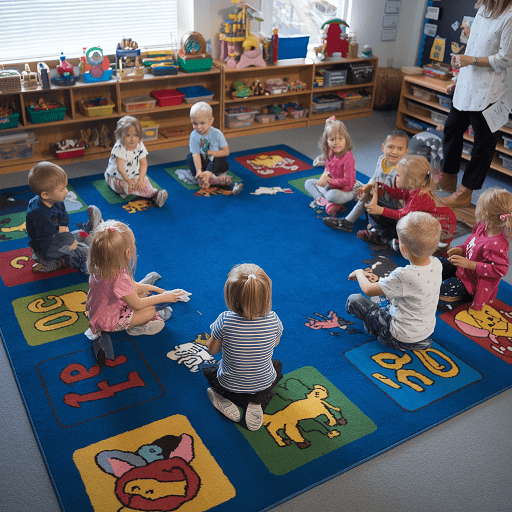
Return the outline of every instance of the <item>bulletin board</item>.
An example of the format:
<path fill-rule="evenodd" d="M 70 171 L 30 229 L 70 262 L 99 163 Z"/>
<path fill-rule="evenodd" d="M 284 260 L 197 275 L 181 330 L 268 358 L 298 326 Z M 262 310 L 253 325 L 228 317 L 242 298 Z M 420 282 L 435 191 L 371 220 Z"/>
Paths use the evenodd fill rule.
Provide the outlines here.
<path fill-rule="evenodd" d="M 429 0 L 426 7 L 438 7 L 440 10 L 439 20 L 425 19 L 425 23 L 437 26 L 436 35 L 446 39 L 444 57 L 442 62 L 450 64 L 451 43 L 454 42 L 460 43 L 461 28 L 460 26 L 465 16 L 475 17 L 477 11 L 474 7 L 475 2 L 466 0 Z M 430 53 L 435 38 L 433 36 L 425 35 L 425 31 L 423 31 L 417 62 L 417 66 L 422 66 L 431 62 Z M 458 27 L 455 31 L 452 26 L 456 22 L 458 22 Z"/>

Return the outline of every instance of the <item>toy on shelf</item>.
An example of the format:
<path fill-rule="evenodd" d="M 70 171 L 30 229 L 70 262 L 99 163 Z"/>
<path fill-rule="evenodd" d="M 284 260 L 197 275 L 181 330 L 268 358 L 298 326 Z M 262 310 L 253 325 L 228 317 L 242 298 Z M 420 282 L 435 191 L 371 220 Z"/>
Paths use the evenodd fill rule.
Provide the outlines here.
<path fill-rule="evenodd" d="M 271 94 L 279 94 L 288 92 L 288 85 L 285 81 L 278 78 L 273 78 L 265 81 L 265 90 Z"/>
<path fill-rule="evenodd" d="M 23 86 L 25 90 L 30 90 L 34 89 L 38 87 L 38 82 L 37 73 L 30 70 L 30 68 L 29 63 L 25 64 L 25 70 L 22 72 Z"/>
<path fill-rule="evenodd" d="M 373 51 L 371 46 L 366 44 L 366 45 L 363 46 L 363 49 L 362 54 L 363 58 L 368 58 L 366 59 L 372 58 L 373 54 L 372 53 Z"/>
<path fill-rule="evenodd" d="M 300 80 L 297 79 L 291 82 L 288 82 L 288 90 L 291 92 L 305 91 L 306 89 L 306 83 L 300 81 Z M 287 81 L 286 78 L 285 81 Z"/>
<path fill-rule="evenodd" d="M 244 2 L 240 2 L 240 0 L 232 0 L 232 3 L 239 5 L 240 9 L 237 13 L 229 15 L 227 20 L 222 25 L 222 32 L 219 36 L 221 47 L 220 59 L 226 61 L 227 67 L 238 68 L 243 68 L 251 66 L 266 66 L 260 39 L 255 35 L 250 33 L 250 23 L 251 19 L 260 22 L 264 19 L 256 16 L 257 10 Z"/>
<path fill-rule="evenodd" d="M 112 77 L 112 71 L 110 62 L 107 56 L 104 56 L 103 51 L 100 47 L 92 47 L 87 49 L 85 57 L 86 57 L 85 73 L 83 75 L 84 82 L 89 83 L 107 81 Z"/>
<path fill-rule="evenodd" d="M 86 145 L 82 140 L 73 139 L 66 139 L 53 144 L 53 148 L 58 158 L 59 159 L 63 159 L 81 156 L 83 156 L 85 151 Z"/>
<path fill-rule="evenodd" d="M 62 51 L 59 60 L 60 58 L 60 63 L 56 67 L 57 72 L 58 76 L 51 77 L 51 83 L 54 85 L 74 85 L 79 77 L 74 75 L 74 67 L 66 59 L 66 57 Z"/>
<path fill-rule="evenodd" d="M 19 114 L 14 112 L 13 108 L 8 104 L 2 105 L 0 103 L 0 130 L 4 129 L 13 128 L 17 128 L 18 124 Z"/>
<path fill-rule="evenodd" d="M 248 87 L 244 81 L 235 81 L 233 84 L 232 91 L 231 95 L 233 99 L 240 98 L 245 98 L 249 97 L 253 94 L 252 89 Z"/>
<path fill-rule="evenodd" d="M 47 64 L 43 62 L 39 62 L 37 65 L 37 69 L 38 79 L 40 84 L 43 89 L 49 89 L 51 88 L 50 83 L 50 70 Z"/>
<path fill-rule="evenodd" d="M 322 53 L 327 57 L 331 57 L 333 53 L 340 53 L 342 58 L 346 58 L 349 50 L 349 43 L 345 29 L 350 27 L 344 20 L 337 18 L 326 21 L 321 25 L 321 29 L 323 32 L 323 49 Z"/>
<path fill-rule="evenodd" d="M 250 87 L 253 96 L 261 96 L 266 94 L 264 84 L 259 80 L 255 80 L 251 86 Z"/>
<path fill-rule="evenodd" d="M 116 53 L 116 64 L 119 78 L 122 80 L 139 79 L 143 77 L 144 73 L 144 69 L 140 60 L 140 50 L 138 47 L 138 43 L 130 38 L 123 38 L 121 42 L 117 44 Z"/>
<path fill-rule="evenodd" d="M 210 54 L 206 53 L 206 41 L 200 33 L 194 31 L 186 34 L 182 37 L 181 44 L 181 48 L 178 53 L 178 62 L 180 69 L 186 72 L 202 72 L 209 71 L 213 63 L 213 60 Z"/>

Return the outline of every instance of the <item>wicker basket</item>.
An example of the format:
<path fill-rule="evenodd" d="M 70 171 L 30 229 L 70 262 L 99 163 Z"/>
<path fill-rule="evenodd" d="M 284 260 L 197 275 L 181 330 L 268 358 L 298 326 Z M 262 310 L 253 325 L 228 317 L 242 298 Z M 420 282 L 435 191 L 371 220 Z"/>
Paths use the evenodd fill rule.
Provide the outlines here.
<path fill-rule="evenodd" d="M 14 70 L 0 70 L 0 93 L 10 93 L 21 92 L 22 89 L 21 84 L 21 75 L 18 71 Z"/>

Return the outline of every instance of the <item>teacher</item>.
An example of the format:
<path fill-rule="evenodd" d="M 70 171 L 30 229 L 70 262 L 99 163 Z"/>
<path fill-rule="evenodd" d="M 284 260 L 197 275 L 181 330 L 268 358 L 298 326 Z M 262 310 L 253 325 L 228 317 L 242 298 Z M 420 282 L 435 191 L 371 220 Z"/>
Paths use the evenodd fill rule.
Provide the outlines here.
<path fill-rule="evenodd" d="M 438 188 L 453 193 L 441 199 L 450 207 L 467 207 L 471 205 L 471 198 L 473 190 L 481 189 L 493 158 L 500 132 L 492 133 L 483 115 L 482 111 L 499 100 L 506 90 L 507 68 L 512 65 L 512 0 L 478 0 L 475 6 L 478 10 L 473 22 L 465 54 L 455 57 L 455 63 L 460 67 L 450 112 L 444 127 L 443 146 L 444 162 Z M 470 124 L 474 132 L 474 143 L 470 160 L 467 165 L 460 185 L 457 189 L 457 175 L 460 169 L 461 156 L 463 144 L 463 136 Z"/>

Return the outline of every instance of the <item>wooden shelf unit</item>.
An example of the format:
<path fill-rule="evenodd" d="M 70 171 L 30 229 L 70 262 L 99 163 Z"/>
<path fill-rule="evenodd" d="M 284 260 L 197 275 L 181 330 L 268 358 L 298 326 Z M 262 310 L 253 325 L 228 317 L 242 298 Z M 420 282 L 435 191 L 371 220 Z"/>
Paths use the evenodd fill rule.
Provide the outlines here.
<path fill-rule="evenodd" d="M 440 105 L 438 101 L 423 99 L 413 94 L 412 86 L 416 86 L 425 89 L 436 95 L 437 100 L 437 93 L 447 96 L 451 96 L 447 91 L 447 87 L 453 82 L 433 78 L 422 75 L 405 75 L 402 86 L 400 100 L 397 114 L 396 127 L 413 134 L 417 133 L 421 131 L 407 126 L 406 121 L 408 117 L 434 127 L 438 124 L 428 114 L 427 110 L 424 114 L 417 109 L 424 107 L 443 115 L 447 115 L 450 109 Z M 491 168 L 512 177 L 512 170 L 503 166 L 499 153 L 501 153 L 512 156 L 512 150 L 505 148 L 502 140 L 498 142 L 493 160 L 491 164 Z M 500 133 L 508 135 L 512 138 L 512 129 L 505 126 L 500 129 Z M 472 136 L 465 134 L 464 139 L 472 143 L 474 140 Z M 471 156 L 462 152 L 462 158 L 469 160 Z M 413 112 L 410 107 L 415 109 Z"/>
<path fill-rule="evenodd" d="M 358 58 L 315 61 L 308 59 L 296 59 L 286 60 L 264 67 L 228 68 L 223 61 L 215 60 L 210 72 L 188 73 L 180 72 L 176 75 L 157 77 L 145 74 L 143 78 L 128 80 L 119 80 L 114 77 L 107 82 L 85 83 L 79 80 L 74 86 L 53 86 L 44 90 L 40 87 L 15 93 L 0 93 L 0 104 L 13 104 L 20 116 L 17 130 L 33 130 L 38 138 L 32 158 L 0 160 L 0 174 L 29 170 L 37 161 L 48 160 L 62 165 L 110 157 L 111 148 L 92 146 L 86 149 L 84 156 L 59 160 L 51 148 L 54 142 L 67 139 L 79 139 L 81 129 L 98 128 L 104 123 L 112 136 L 118 120 L 129 113 L 122 111 L 122 101 L 128 97 L 149 95 L 153 90 L 170 89 L 188 86 L 202 86 L 213 92 L 213 99 L 209 102 L 213 109 L 214 126 L 221 129 L 227 138 L 307 126 L 324 123 L 327 118 L 333 115 L 342 120 L 372 115 L 378 60 Z M 189 113 L 191 104 L 184 102 L 179 105 L 129 112 L 142 121 L 155 121 L 159 126 L 158 140 L 144 142 L 149 151 L 187 145 L 192 128 Z M 225 124 L 225 110 L 231 107 L 244 105 L 258 109 L 270 104 L 295 102 L 307 109 L 307 116 L 295 119 L 291 117 L 266 124 L 257 122 L 246 128 L 226 129 Z M 364 62 L 372 65 L 374 69 L 372 82 L 363 84 L 313 88 L 314 78 L 318 69 L 335 69 L 355 62 Z M 260 96 L 238 99 L 231 98 L 231 88 L 235 80 L 244 80 L 249 86 L 257 79 L 263 82 L 268 79 L 285 77 L 291 82 L 298 80 L 306 84 L 306 90 L 266 96 Z M 314 114 L 311 107 L 314 96 L 336 92 L 342 90 L 356 90 L 371 93 L 371 104 L 369 108 L 353 110 L 342 110 Z M 25 108 L 40 99 L 62 103 L 66 108 L 65 120 L 47 123 L 32 124 L 27 117 Z M 94 98 L 106 95 L 115 105 L 111 116 L 85 116 L 79 111 L 80 100 Z M 168 138 L 161 134 L 164 130 L 181 129 L 181 133 Z M 57 63 L 48 63 L 51 68 Z"/>

